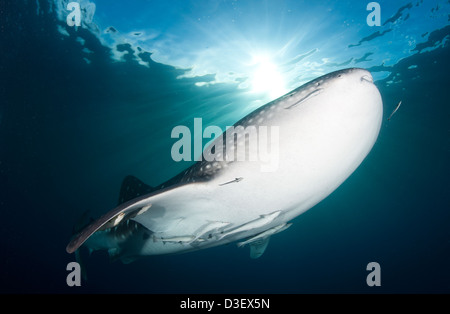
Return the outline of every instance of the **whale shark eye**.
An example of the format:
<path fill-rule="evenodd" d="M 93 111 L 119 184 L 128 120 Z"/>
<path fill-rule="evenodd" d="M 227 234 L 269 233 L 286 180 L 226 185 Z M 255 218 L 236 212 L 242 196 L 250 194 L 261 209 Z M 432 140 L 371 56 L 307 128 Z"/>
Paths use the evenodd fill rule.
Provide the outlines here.
<path fill-rule="evenodd" d="M 339 73 L 338 78 L 341 78 L 343 76 L 340 74 Z"/>

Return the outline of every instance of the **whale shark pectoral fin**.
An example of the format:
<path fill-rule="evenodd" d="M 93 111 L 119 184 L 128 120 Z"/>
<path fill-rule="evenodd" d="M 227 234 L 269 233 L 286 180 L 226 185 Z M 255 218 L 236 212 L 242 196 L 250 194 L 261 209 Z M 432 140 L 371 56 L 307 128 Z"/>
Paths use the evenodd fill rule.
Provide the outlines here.
<path fill-rule="evenodd" d="M 125 202 L 94 221 L 74 236 L 66 247 L 66 251 L 69 253 L 73 253 L 93 234 L 98 231 L 109 229 L 127 221 L 130 219 L 140 217 L 151 208 L 158 203 L 158 199 L 166 198 L 168 194 L 174 193 L 178 189 L 191 185 L 189 184 L 182 183 L 169 186 L 163 189 L 157 189 L 157 190 Z"/>
<path fill-rule="evenodd" d="M 254 259 L 258 258 L 263 255 L 268 245 L 270 238 L 271 237 L 264 237 L 266 238 L 261 238 L 251 243 L 250 244 L 250 258 Z"/>
<path fill-rule="evenodd" d="M 79 232 L 71 239 L 65 250 L 69 253 L 73 253 L 94 233 L 99 230 L 105 230 L 118 225 L 122 221 L 132 218 L 141 214 L 148 210 L 152 204 L 148 203 L 143 206 L 132 206 L 132 200 L 138 197 L 149 194 L 159 189 L 157 188 L 151 187 L 132 175 L 128 175 L 123 179 L 119 195 L 118 206 L 117 208 L 109 212 L 98 219 L 93 221 L 82 229 L 75 231 Z"/>
<path fill-rule="evenodd" d="M 255 259 L 261 256 L 264 252 L 268 244 L 269 240 L 272 235 L 280 232 L 285 230 L 290 227 L 293 223 L 283 223 L 283 224 L 276 226 L 258 234 L 245 241 L 237 243 L 237 246 L 240 247 L 244 246 L 248 244 L 250 245 L 250 257 Z"/>
<path fill-rule="evenodd" d="M 67 253 L 72 253 L 76 251 L 91 235 L 100 230 L 104 230 L 110 228 L 119 224 L 122 220 L 125 221 L 131 218 L 136 216 L 150 208 L 151 204 L 147 204 L 144 206 L 132 206 L 135 204 L 132 204 L 128 206 L 120 206 L 97 219 L 87 226 L 72 238 L 66 248 Z M 128 203 L 123 204 L 127 205 Z"/>

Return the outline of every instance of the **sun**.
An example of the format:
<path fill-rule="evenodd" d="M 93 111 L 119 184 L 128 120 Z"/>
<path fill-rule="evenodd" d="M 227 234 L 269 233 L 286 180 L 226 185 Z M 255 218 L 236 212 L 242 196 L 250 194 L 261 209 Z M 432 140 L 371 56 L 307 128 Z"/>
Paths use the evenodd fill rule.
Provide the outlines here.
<path fill-rule="evenodd" d="M 283 95 L 287 92 L 284 81 L 283 77 L 277 65 L 271 61 L 269 57 L 262 55 L 253 57 L 253 62 L 252 62 L 254 70 L 251 76 L 250 82 L 251 86 L 251 91 L 257 93 L 266 93 L 269 97 L 273 99 Z"/>

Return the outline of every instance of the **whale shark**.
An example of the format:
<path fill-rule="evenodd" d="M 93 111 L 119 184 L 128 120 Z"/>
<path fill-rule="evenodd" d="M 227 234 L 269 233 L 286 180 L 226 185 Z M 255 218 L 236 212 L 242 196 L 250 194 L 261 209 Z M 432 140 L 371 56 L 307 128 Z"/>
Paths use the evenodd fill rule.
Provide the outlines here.
<path fill-rule="evenodd" d="M 129 176 L 123 180 L 117 207 L 89 224 L 73 236 L 66 248 L 67 253 L 73 253 L 83 245 L 91 252 L 97 250 L 106 250 L 113 259 L 128 263 L 142 256 L 181 253 L 213 247 L 234 242 L 240 247 L 249 246 L 251 259 L 260 257 L 267 248 L 270 237 L 290 227 L 293 219 L 313 207 L 337 189 L 359 166 L 374 146 L 380 130 L 383 112 L 382 98 L 369 71 L 358 68 L 349 68 L 330 73 L 315 79 L 272 101 L 250 113 L 235 124 L 242 133 L 247 126 L 278 126 L 279 137 L 268 137 L 270 147 L 277 147 L 278 166 L 271 171 L 261 171 L 262 159 L 253 160 L 232 158 L 225 156 L 219 160 L 204 158 L 172 178 L 156 187 L 149 186 L 135 177 Z M 210 145 L 238 146 L 243 143 L 224 141 L 226 132 L 214 139 Z M 238 135 L 246 144 L 249 137 Z"/>

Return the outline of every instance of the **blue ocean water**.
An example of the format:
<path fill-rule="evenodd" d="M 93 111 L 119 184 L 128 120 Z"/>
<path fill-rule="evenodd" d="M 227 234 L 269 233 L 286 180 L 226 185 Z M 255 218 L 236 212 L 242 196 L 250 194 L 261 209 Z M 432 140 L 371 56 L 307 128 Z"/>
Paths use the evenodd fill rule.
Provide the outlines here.
<path fill-rule="evenodd" d="M 449 84 L 450 1 L 380 1 L 381 21 L 380 26 L 368 26 L 368 1 L 130 1 L 80 0 L 81 26 L 68 26 L 68 1 L 47 0 L 23 1 L 0 2 L 0 206 L 2 215 L 0 233 L 0 273 L 2 293 L 450 293 L 450 183 L 450 112 L 447 92 Z M 193 163 L 174 162 L 170 154 L 174 140 L 169 136 L 173 127 L 179 125 L 193 126 L 193 117 L 202 117 L 204 125 L 229 126 L 259 106 L 320 75 L 347 67 L 361 67 L 371 71 L 383 98 L 384 116 L 380 135 L 370 154 L 354 174 L 326 199 L 294 220 L 291 228 L 272 237 L 264 256 L 255 260 L 249 258 L 248 248 L 238 248 L 233 244 L 180 255 L 146 257 L 127 265 L 109 261 L 107 254 L 95 253 L 86 261 L 88 278 L 80 287 L 68 287 L 66 265 L 76 259 L 65 251 L 75 223 L 87 209 L 97 218 L 116 206 L 121 182 L 126 175 L 135 175 L 148 184 L 157 186 Z M 378 262 L 381 267 L 381 287 L 369 287 L 366 283 L 368 262 Z M 402 105 L 391 119 L 386 120 L 401 100 Z"/>

